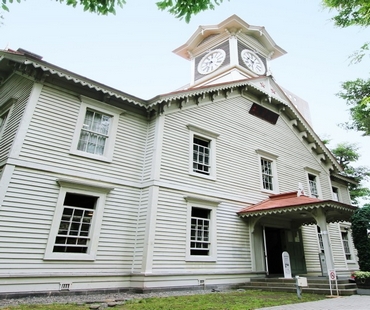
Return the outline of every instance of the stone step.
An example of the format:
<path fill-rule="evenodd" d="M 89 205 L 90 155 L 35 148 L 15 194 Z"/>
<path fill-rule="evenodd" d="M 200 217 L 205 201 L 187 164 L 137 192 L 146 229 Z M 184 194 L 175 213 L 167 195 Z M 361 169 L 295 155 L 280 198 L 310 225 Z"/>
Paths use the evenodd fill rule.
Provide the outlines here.
<path fill-rule="evenodd" d="M 246 283 L 239 288 L 246 289 L 253 289 L 267 291 L 277 291 L 292 292 L 296 292 L 296 283 L 295 279 L 275 278 L 252 278 L 251 281 Z M 330 287 L 328 279 L 324 278 L 307 278 L 308 287 L 302 287 L 302 292 L 319 294 L 330 295 Z M 346 279 L 341 279 L 337 281 L 339 294 L 341 296 L 349 296 L 357 293 L 357 285 L 354 283 Z M 332 282 L 332 294 L 337 296 L 337 289 L 334 282 Z"/>
<path fill-rule="evenodd" d="M 250 285 L 252 286 L 245 286 L 239 287 L 243 289 L 254 290 L 258 290 L 276 292 L 289 292 L 293 293 L 297 292 L 297 291 L 295 287 L 278 287 L 268 286 L 264 287 L 258 286 L 254 286 Z M 308 287 L 306 288 L 302 288 L 302 294 L 315 294 L 326 295 L 330 295 L 330 289 L 328 288 L 312 288 Z M 357 288 L 355 289 L 339 289 L 339 295 L 342 296 L 350 296 L 356 294 L 357 294 Z M 332 288 L 332 295 L 337 295 L 337 293 L 336 289 Z"/>

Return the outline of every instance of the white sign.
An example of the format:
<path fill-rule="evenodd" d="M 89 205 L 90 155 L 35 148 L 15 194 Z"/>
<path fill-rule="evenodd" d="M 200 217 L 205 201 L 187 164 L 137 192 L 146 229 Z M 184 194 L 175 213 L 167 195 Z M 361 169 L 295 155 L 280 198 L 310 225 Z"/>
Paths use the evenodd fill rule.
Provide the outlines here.
<path fill-rule="evenodd" d="M 291 271 L 290 257 L 288 252 L 284 251 L 282 254 L 283 267 L 284 273 L 284 278 L 292 278 Z"/>
<path fill-rule="evenodd" d="M 329 272 L 329 276 L 330 280 L 336 280 L 336 274 L 335 270 L 330 270 Z"/>

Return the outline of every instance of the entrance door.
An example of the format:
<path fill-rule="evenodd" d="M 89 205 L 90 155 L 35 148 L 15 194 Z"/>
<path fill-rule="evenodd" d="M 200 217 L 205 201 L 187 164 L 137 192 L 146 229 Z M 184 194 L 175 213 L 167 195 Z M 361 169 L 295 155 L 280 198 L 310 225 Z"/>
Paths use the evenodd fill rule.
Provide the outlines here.
<path fill-rule="evenodd" d="M 265 231 L 266 249 L 267 253 L 264 255 L 267 255 L 267 260 L 269 275 L 275 276 L 279 276 L 283 275 L 283 271 L 282 258 L 283 247 L 281 235 L 282 230 L 277 228 L 265 227 Z"/>
<path fill-rule="evenodd" d="M 283 276 L 282 252 L 286 251 L 289 253 L 291 266 L 292 275 L 302 274 L 306 274 L 306 268 L 301 231 L 299 230 L 289 230 L 269 227 L 265 227 L 266 253 L 267 257 L 266 261 L 268 266 L 269 275 L 276 276 Z"/>
<path fill-rule="evenodd" d="M 296 275 L 299 274 L 304 274 L 307 272 L 306 268 L 304 252 L 302 237 L 301 230 L 285 230 L 286 251 L 289 253 L 290 257 L 291 266 L 292 274 Z"/>

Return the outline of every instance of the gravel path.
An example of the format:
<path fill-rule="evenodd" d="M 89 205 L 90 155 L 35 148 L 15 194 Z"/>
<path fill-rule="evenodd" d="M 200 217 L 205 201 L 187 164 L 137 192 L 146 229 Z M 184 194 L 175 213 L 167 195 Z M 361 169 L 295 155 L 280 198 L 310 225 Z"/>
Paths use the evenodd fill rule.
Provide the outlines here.
<path fill-rule="evenodd" d="M 0 309 L 9 306 L 24 304 L 44 304 L 61 303 L 65 304 L 70 303 L 86 304 L 84 303 L 93 304 L 122 303 L 126 300 L 141 298 L 158 297 L 180 296 L 183 295 L 208 294 L 213 292 L 213 290 L 194 290 L 190 291 L 164 291 L 139 294 L 141 293 L 118 293 L 96 294 L 73 295 L 57 296 L 30 297 L 18 298 L 14 298 L 0 299 Z M 222 290 L 226 292 L 228 290 Z"/>

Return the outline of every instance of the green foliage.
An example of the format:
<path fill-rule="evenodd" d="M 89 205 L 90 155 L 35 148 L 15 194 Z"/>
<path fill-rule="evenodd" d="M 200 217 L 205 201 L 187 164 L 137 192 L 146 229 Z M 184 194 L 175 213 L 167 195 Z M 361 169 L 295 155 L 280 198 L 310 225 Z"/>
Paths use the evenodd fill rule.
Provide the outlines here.
<path fill-rule="evenodd" d="M 156 3 L 158 9 L 162 10 L 166 10 L 177 18 L 181 19 L 185 18 L 185 22 L 189 22 L 192 16 L 200 12 L 212 9 L 212 10 L 223 2 L 223 0 L 164 0 Z M 64 3 L 71 6 L 75 7 L 79 5 L 83 6 L 84 11 L 88 11 L 94 13 L 105 15 L 112 14 L 116 14 L 116 8 L 118 7 L 122 8 L 126 1 L 124 0 L 56 0 L 57 2 Z M 2 0 L 2 10 L 9 11 L 7 4 L 7 2 L 12 4 L 14 0 Z M 15 0 L 20 4 L 21 0 Z"/>
<path fill-rule="evenodd" d="M 164 0 L 156 3 L 160 10 L 166 10 L 180 19 L 185 18 L 185 22 L 189 22 L 191 17 L 192 16 L 202 11 L 213 10 L 216 6 L 221 4 L 224 0 Z"/>
<path fill-rule="evenodd" d="M 348 129 L 353 129 L 357 131 L 363 132 L 363 135 L 370 136 L 370 79 L 366 80 L 362 79 L 357 79 L 354 81 L 347 81 L 342 84 L 342 91 L 337 94 L 340 98 L 345 99 L 348 106 L 350 106 L 350 114 L 352 121 L 346 123 L 342 125 Z"/>
<path fill-rule="evenodd" d="M 368 271 L 356 271 L 352 273 L 352 275 L 354 278 L 361 279 L 369 279 L 370 277 L 370 272 Z"/>
<path fill-rule="evenodd" d="M 7 0 L 2 0 L 2 4 L 1 8 L 5 11 L 8 11 L 9 13 L 9 9 L 7 5 L 5 4 L 7 4 Z M 12 0 L 8 0 L 9 3 L 13 3 L 14 1 Z M 20 0 L 15 0 L 19 3 L 22 1 Z"/>
<path fill-rule="evenodd" d="M 370 228 L 370 204 L 368 204 L 363 207 L 356 210 L 355 214 L 352 216 L 351 223 L 352 233 L 354 244 L 357 250 L 358 260 L 359 266 L 362 271 L 370 271 L 370 238 L 368 238 L 367 230 Z"/>
<path fill-rule="evenodd" d="M 116 5 L 122 8 L 124 3 L 126 3 L 125 0 L 74 0 L 55 0 L 60 2 L 61 3 L 66 2 L 66 4 L 75 7 L 79 4 L 83 6 L 85 12 L 86 11 L 104 15 L 108 15 L 109 13 L 114 14 L 116 13 L 115 9 Z"/>
<path fill-rule="evenodd" d="M 361 183 L 370 179 L 370 169 L 365 166 L 353 167 L 351 164 L 356 162 L 360 156 L 358 152 L 358 148 L 356 144 L 346 143 L 340 143 L 333 149 L 331 151 L 336 158 L 338 162 L 343 169 L 343 175 L 352 179 L 358 183 L 356 184 L 349 183 L 349 188 L 351 200 L 353 204 L 358 205 L 359 203 L 359 198 L 366 199 L 370 198 L 370 189 L 362 186 Z"/>
<path fill-rule="evenodd" d="M 338 13 L 333 19 L 335 24 L 340 27 L 346 27 L 354 25 L 365 26 L 370 26 L 370 1 L 368 0 L 323 0 L 323 5 L 330 9 L 335 9 Z"/>
<path fill-rule="evenodd" d="M 356 64 L 361 62 L 366 54 L 368 54 L 370 49 L 370 42 L 366 42 L 360 49 L 356 51 L 351 55 L 350 54 L 349 60 L 350 58 L 350 64 Z"/>

